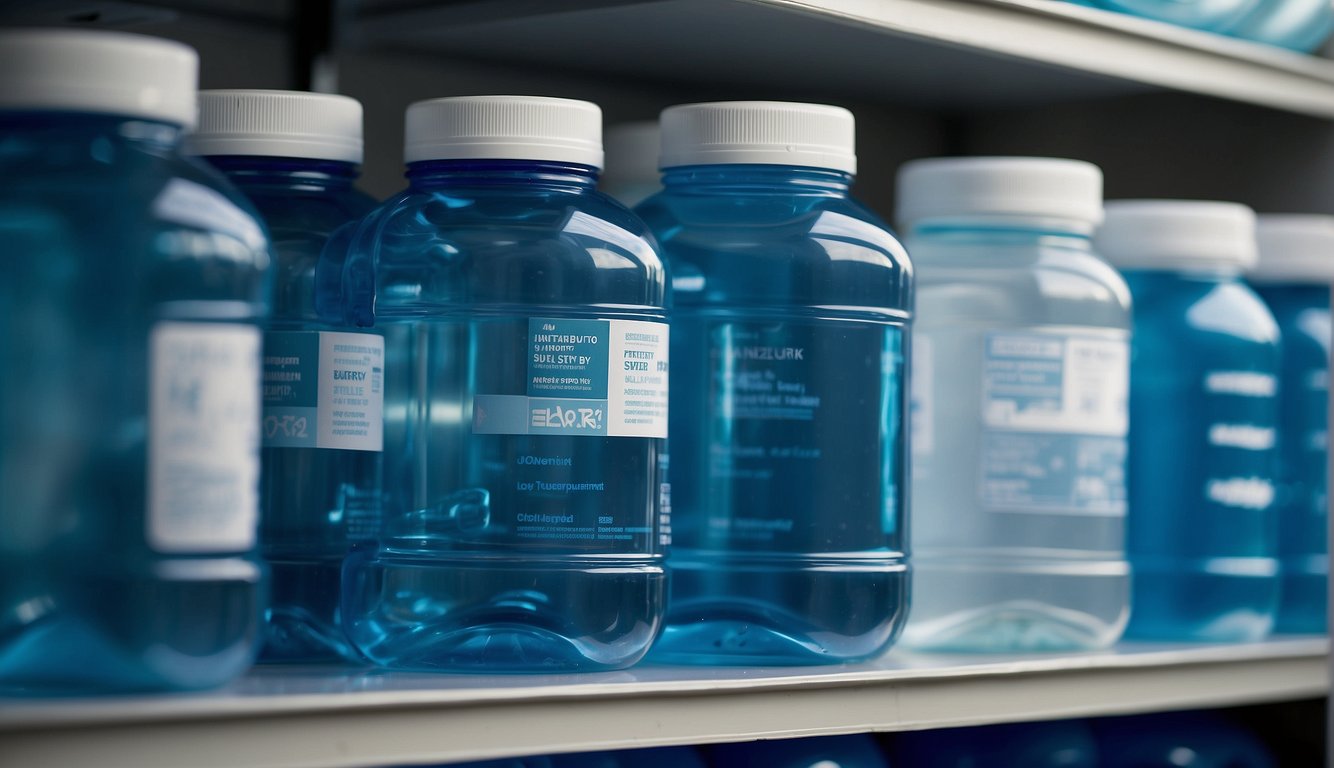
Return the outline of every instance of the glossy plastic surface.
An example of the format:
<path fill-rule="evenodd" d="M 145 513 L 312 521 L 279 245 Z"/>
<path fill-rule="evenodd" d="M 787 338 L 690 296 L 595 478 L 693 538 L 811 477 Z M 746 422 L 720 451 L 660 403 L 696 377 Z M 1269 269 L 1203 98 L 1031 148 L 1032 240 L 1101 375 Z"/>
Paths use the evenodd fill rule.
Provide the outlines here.
<path fill-rule="evenodd" d="M 1334 33 L 1334 3 L 1329 0 L 1262 0 L 1237 23 L 1228 28 L 1228 34 L 1245 39 L 1302 52 L 1314 51 Z"/>
<path fill-rule="evenodd" d="M 194 689 L 219 685 L 246 670 L 254 656 L 262 610 L 262 570 L 253 547 L 153 547 L 148 488 L 150 334 L 168 322 L 179 328 L 250 334 L 258 355 L 258 324 L 267 312 L 269 284 L 267 243 L 250 207 L 215 174 L 178 156 L 179 130 L 173 126 L 106 116 L 0 113 L 0 253 L 6 254 L 5 279 L 0 282 L 0 353 L 7 362 L 0 377 L 0 685 L 9 691 L 93 693 L 131 690 Z M 198 494 L 199 510 L 220 499 L 206 495 L 229 486 L 178 471 L 166 477 L 181 494 Z M 173 408 L 197 409 L 200 383 L 176 367 L 178 387 L 162 395 Z M 254 454 L 248 450 L 224 460 L 251 463 Z"/>
<path fill-rule="evenodd" d="M 353 545 L 373 540 L 380 522 L 381 456 L 372 451 L 267 446 L 262 450 L 261 523 L 261 550 L 270 569 L 270 597 L 261 662 L 322 662 L 359 659 L 345 637 L 337 615 L 342 561 Z M 270 332 L 357 331 L 320 320 L 315 309 L 316 270 L 320 255 L 335 231 L 368 214 L 375 202 L 352 187 L 357 168 L 349 163 L 277 157 L 214 156 L 205 159 L 223 173 L 252 202 L 268 226 L 275 260 L 275 290 Z M 265 439 L 282 426 L 265 420 Z"/>
<path fill-rule="evenodd" d="M 715 768 L 888 768 L 889 764 L 872 736 L 865 734 L 780 740 L 770 740 L 716 745 L 707 749 L 709 764 Z"/>
<path fill-rule="evenodd" d="M 476 405 L 479 395 L 522 397 L 531 391 L 530 360 L 538 327 L 589 328 L 610 321 L 665 322 L 665 271 L 641 220 L 593 188 L 597 177 L 590 168 L 549 163 L 439 161 L 410 165 L 408 189 L 380 206 L 359 226 L 339 279 L 320 284 L 320 311 L 343 310 L 349 323 L 373 318 L 386 343 L 385 416 L 385 519 L 378 549 L 354 553 L 345 570 L 344 610 L 352 641 L 377 664 L 398 668 L 506 672 L 610 669 L 631 665 L 644 654 L 659 629 L 665 589 L 659 537 L 659 465 L 664 439 L 597 435 L 487 433 L 496 412 Z"/>
<path fill-rule="evenodd" d="M 1330 287 L 1321 285 L 1260 285 L 1255 288 L 1276 317 L 1282 338 L 1282 364 L 1279 389 L 1279 428 L 1278 487 L 1275 505 L 1278 529 L 1278 553 L 1282 587 L 1274 631 L 1289 633 L 1324 633 L 1327 628 L 1328 558 L 1328 388 L 1331 334 Z"/>
<path fill-rule="evenodd" d="M 1125 274 L 1136 303 L 1132 364 L 1129 550 L 1134 569 L 1134 610 L 1127 635 L 1144 639 L 1183 641 L 1244 641 L 1262 639 L 1272 628 L 1279 587 L 1276 555 L 1276 430 L 1278 426 L 1279 330 L 1271 313 L 1253 291 L 1233 276 L 1131 270 Z"/>
<path fill-rule="evenodd" d="M 918 270 L 918 321 L 914 362 L 913 421 L 913 611 L 902 643 L 932 650 L 988 652 L 1068 650 L 1106 647 L 1119 639 L 1129 613 L 1129 569 L 1124 550 L 1125 492 L 1125 344 L 1130 322 L 1130 296 L 1121 277 L 1093 254 L 1088 237 L 1039 227 L 994 228 L 979 224 L 976 228 L 925 226 L 914 232 L 908 244 Z M 1070 345 L 1072 338 L 1094 352 L 1112 355 L 1109 362 L 1079 373 L 1054 358 L 992 357 L 995 345 Z M 1084 415 L 1070 412 L 1070 403 L 1091 398 L 1109 428 L 1095 434 Z M 1046 426 L 1027 426 L 1019 416 L 1048 410 L 1066 415 Z M 1028 370 L 1049 392 L 1038 392 L 1024 380 L 1003 378 L 1015 370 Z M 994 393 L 1010 392 L 989 406 Z"/>
<path fill-rule="evenodd" d="M 907 612 L 908 568 L 905 552 L 905 363 L 912 284 L 911 267 L 903 247 L 880 221 L 848 197 L 849 176 L 838 172 L 775 166 L 703 166 L 673 169 L 664 176 L 665 190 L 637 208 L 657 236 L 673 273 L 671 428 L 673 512 L 672 593 L 667 625 L 653 658 L 687 664 L 795 664 L 832 663 L 875 656 L 895 639 Z"/>
<path fill-rule="evenodd" d="M 900 764 L 914 768 L 1071 768 L 1097 768 L 1102 765 L 1093 732 L 1084 721 L 1055 721 L 963 728 L 939 729 L 894 735 L 892 753 Z"/>
<path fill-rule="evenodd" d="M 1278 764 L 1259 739 L 1240 725 L 1217 713 L 1205 712 L 1181 712 L 1094 720 L 1093 725 L 1099 747 L 1101 768 L 1274 768 Z"/>

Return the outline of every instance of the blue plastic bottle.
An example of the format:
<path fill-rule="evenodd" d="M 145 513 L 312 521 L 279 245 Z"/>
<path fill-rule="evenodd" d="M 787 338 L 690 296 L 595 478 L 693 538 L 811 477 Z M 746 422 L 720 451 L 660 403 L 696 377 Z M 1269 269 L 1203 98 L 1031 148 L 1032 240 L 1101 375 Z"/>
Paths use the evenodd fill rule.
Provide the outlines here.
<path fill-rule="evenodd" d="M 1092 729 L 1084 721 L 1066 721 L 1038 722 L 963 728 L 940 729 L 894 735 L 892 754 L 901 765 L 917 768 L 1100 768 L 1099 753 Z"/>
<path fill-rule="evenodd" d="M 1143 639 L 1182 641 L 1249 641 L 1263 638 L 1272 626 L 1278 595 L 1274 510 L 1279 372 L 1279 330 L 1271 313 L 1239 276 L 1255 259 L 1254 215 L 1244 205 L 1185 201 L 1121 201 L 1108 204 L 1106 221 L 1097 238 L 1099 251 L 1125 275 L 1136 304 L 1132 365 L 1128 546 L 1134 571 L 1133 613 L 1127 635 Z"/>
<path fill-rule="evenodd" d="M 1185 27 L 1214 32 L 1222 32 L 1233 27 L 1264 0 L 1073 0 L 1080 4 L 1097 6 L 1132 15 Z"/>
<path fill-rule="evenodd" d="M 637 208 L 659 239 L 673 272 L 672 469 L 673 510 L 672 595 L 666 627 L 654 658 L 685 663 L 793 664 L 832 663 L 875 656 L 894 641 L 907 611 L 908 569 L 905 551 L 905 360 L 911 311 L 912 271 L 905 251 L 886 226 L 847 194 L 855 168 L 853 116 L 839 107 L 766 102 L 734 102 L 671 107 L 662 114 L 664 190 Z"/>
<path fill-rule="evenodd" d="M 594 188 L 602 160 L 600 110 L 587 102 L 531 97 L 494 96 L 430 100 L 408 108 L 406 148 L 409 188 L 377 208 L 358 228 L 340 281 L 321 288 L 321 301 L 348 309 L 347 322 L 366 325 L 371 317 L 385 338 L 385 520 L 378 550 L 352 555 L 345 571 L 344 617 L 359 651 L 380 665 L 399 668 L 498 671 L 611 669 L 631 665 L 646 652 L 660 625 L 665 589 L 660 538 L 658 465 L 666 438 L 668 346 L 665 271 L 643 222 Z"/>
<path fill-rule="evenodd" d="M 1334 4 L 1327 0 L 1262 0 L 1238 22 L 1228 28 L 1228 34 L 1241 38 L 1302 52 L 1314 51 L 1334 33 Z"/>
<path fill-rule="evenodd" d="M 1276 317 L 1282 337 L 1282 366 L 1279 379 L 1278 486 L 1276 503 L 1279 565 L 1283 587 L 1274 631 L 1289 633 L 1325 633 L 1327 626 L 1328 558 L 1328 387 L 1331 338 L 1330 292 L 1334 277 L 1334 217 L 1315 215 L 1267 215 L 1259 217 L 1257 231 L 1260 258 L 1247 277 Z"/>
<path fill-rule="evenodd" d="M 343 559 L 353 545 L 375 539 L 379 524 L 383 338 L 323 321 L 315 310 L 316 269 L 321 253 L 335 231 L 370 211 L 374 201 L 352 188 L 362 159 L 362 111 L 359 102 L 343 96 L 280 91 L 220 90 L 200 93 L 200 126 L 186 139 L 186 152 L 204 157 L 250 199 L 268 225 L 274 252 L 276 281 L 272 321 L 264 339 L 264 404 L 260 532 L 261 550 L 270 568 L 270 599 L 261 661 L 300 662 L 356 658 L 338 622 L 339 584 Z"/>
<path fill-rule="evenodd" d="M 1270 752 L 1254 734 L 1219 714 L 1204 711 L 1157 714 L 1093 720 L 1100 756 L 1099 768 L 1274 768 L 1277 764 Z"/>
<path fill-rule="evenodd" d="M 872 736 L 865 734 L 722 744 L 708 748 L 709 764 L 715 768 L 888 768 L 889 764 Z"/>
<path fill-rule="evenodd" d="M 1086 162 L 1040 158 L 938 158 L 905 164 L 899 176 L 899 217 L 909 232 L 908 244 L 918 270 L 918 322 L 913 355 L 913 611 L 903 638 L 904 645 L 940 651 L 996 652 L 1077 650 L 1104 647 L 1118 640 L 1129 614 L 1129 572 L 1124 541 L 1130 298 L 1123 279 L 1094 253 L 1090 237 L 1102 214 L 1102 172 Z"/>
<path fill-rule="evenodd" d="M 685 746 L 556 755 L 551 757 L 552 768 L 706 768 L 696 748 Z"/>
<path fill-rule="evenodd" d="M 261 322 L 269 309 L 269 254 L 264 232 L 248 205 L 214 174 L 180 157 L 181 132 L 195 120 L 197 56 L 180 44 L 134 35 L 80 31 L 7 31 L 0 33 L 0 242 L 6 265 L 0 292 L 0 437 L 0 686 L 10 691 L 92 693 L 125 690 L 193 689 L 219 685 L 247 669 L 255 653 L 262 610 L 262 570 L 255 550 L 259 456 Z"/>

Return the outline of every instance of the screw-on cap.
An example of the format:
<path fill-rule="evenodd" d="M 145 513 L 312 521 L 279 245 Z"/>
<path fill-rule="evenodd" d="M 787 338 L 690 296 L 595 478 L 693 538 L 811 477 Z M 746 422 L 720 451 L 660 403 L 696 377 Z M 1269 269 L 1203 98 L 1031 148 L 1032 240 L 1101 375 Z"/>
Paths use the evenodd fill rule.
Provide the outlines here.
<path fill-rule="evenodd" d="M 601 109 L 590 102 L 557 98 L 526 96 L 470 96 L 427 100 L 411 104 L 406 113 L 405 162 L 454 159 L 519 160 L 562 162 L 602 168 Z"/>
<path fill-rule="evenodd" d="M 975 157 L 971 158 L 931 158 L 912 161 L 904 165 L 898 174 L 897 219 L 905 230 L 926 222 L 1040 223 L 1091 233 L 1102 218 L 1102 173 L 1096 165 L 1082 161 L 1065 159 L 1018 157 Z"/>
<path fill-rule="evenodd" d="M 199 93 L 199 122 L 194 132 L 186 138 L 184 150 L 189 154 L 205 156 L 266 156 L 328 160 L 360 164 L 363 158 L 362 109 L 360 102 L 346 96 L 290 91 L 264 90 L 206 90 Z"/>
<path fill-rule="evenodd" d="M 87 112 L 146 118 L 188 127 L 195 123 L 198 57 L 192 48 L 179 43 L 146 36 L 105 31 L 50 29 L 0 31 L 0 110 L 27 110 Z"/>
<path fill-rule="evenodd" d="M 1124 200 L 1107 202 L 1105 220 L 1096 237 L 1095 248 L 1105 259 L 1119 269 L 1163 270 L 1168 271 L 1200 269 L 1244 269 L 1254 264 L 1256 258 L 1255 213 L 1249 208 L 1238 203 L 1206 201 L 1162 200 Z"/>
<path fill-rule="evenodd" d="M 826 105 L 780 102 L 749 101 L 690 104 L 670 107 L 661 113 L 662 149 L 659 167 L 666 168 L 696 165 L 751 164 L 801 166 L 837 170 L 851 174 L 856 172 L 855 139 L 855 120 L 851 112 L 840 107 Z"/>
<path fill-rule="evenodd" d="M 1301 283 L 1324 284 L 1334 283 L 1334 217 L 1314 214 L 1286 214 L 1282 215 L 1260 215 L 1257 220 L 1258 261 L 1248 272 L 1248 279 L 1258 283 Z"/>

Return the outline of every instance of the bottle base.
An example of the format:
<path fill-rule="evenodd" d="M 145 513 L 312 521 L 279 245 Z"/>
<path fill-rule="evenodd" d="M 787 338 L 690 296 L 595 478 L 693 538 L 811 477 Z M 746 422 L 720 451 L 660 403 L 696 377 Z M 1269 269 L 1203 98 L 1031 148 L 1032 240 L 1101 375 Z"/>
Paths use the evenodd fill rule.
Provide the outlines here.
<path fill-rule="evenodd" d="M 290 664 L 309 663 L 355 663 L 363 660 L 347 639 L 340 625 L 339 611 L 342 559 L 300 560 L 269 557 L 271 594 L 264 632 L 264 640 L 258 662 Z"/>
<path fill-rule="evenodd" d="M 260 631 L 262 567 L 243 559 L 181 559 L 152 561 L 144 570 L 129 573 L 112 565 L 29 563 L 6 568 L 0 581 L 0 609 L 0 691 L 6 695 L 37 696 L 91 695 L 134 692 L 202 690 L 219 686 L 242 674 L 253 661 Z"/>
<path fill-rule="evenodd" d="M 1127 633 L 1128 638 L 1153 641 L 1222 643 L 1263 641 L 1273 628 L 1280 587 L 1277 562 L 1271 558 L 1217 558 L 1183 565 L 1135 562 L 1134 593 L 1134 612 Z"/>
<path fill-rule="evenodd" d="M 1105 648 L 1114 644 L 1122 634 L 1128 618 L 1130 584 L 1129 567 L 1125 561 L 1071 561 L 1026 559 L 1014 562 L 944 563 L 921 557 L 914 564 L 913 614 L 900 641 L 903 646 L 922 651 L 981 653 L 1070 652 Z"/>
<path fill-rule="evenodd" d="M 698 665 L 816 665 L 860 661 L 880 655 L 894 642 L 906 618 L 909 583 L 909 567 L 900 560 L 799 558 L 725 557 L 677 552 L 671 558 L 672 594 L 663 634 L 650 653 L 653 662 Z"/>
<path fill-rule="evenodd" d="M 384 556 L 375 557 L 350 557 L 345 575 L 344 613 L 349 636 L 360 653 L 379 666 L 402 670 L 490 673 L 550 673 L 613 670 L 630 666 L 644 656 L 660 627 L 666 581 L 662 568 L 643 561 L 556 562 L 524 561 L 523 566 L 462 557 Z"/>
<path fill-rule="evenodd" d="M 1282 581 L 1280 602 L 1274 626 L 1274 633 L 1291 634 L 1323 634 L 1327 633 L 1328 556 L 1283 560 L 1281 564 Z"/>

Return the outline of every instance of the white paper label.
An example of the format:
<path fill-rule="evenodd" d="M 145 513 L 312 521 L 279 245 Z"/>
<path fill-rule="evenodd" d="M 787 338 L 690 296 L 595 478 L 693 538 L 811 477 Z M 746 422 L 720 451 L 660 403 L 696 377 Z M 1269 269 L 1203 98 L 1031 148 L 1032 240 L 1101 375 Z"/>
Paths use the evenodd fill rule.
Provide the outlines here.
<path fill-rule="evenodd" d="M 151 330 L 149 356 L 148 506 L 147 531 L 149 545 L 159 552 L 210 552 L 247 550 L 255 545 L 258 507 L 261 333 L 255 326 L 177 322 L 162 322 Z"/>
<path fill-rule="evenodd" d="M 383 384 L 384 338 L 374 334 L 310 331 L 277 331 L 266 334 L 263 366 L 264 396 L 263 440 L 265 447 L 334 449 L 379 452 L 383 450 Z"/>

